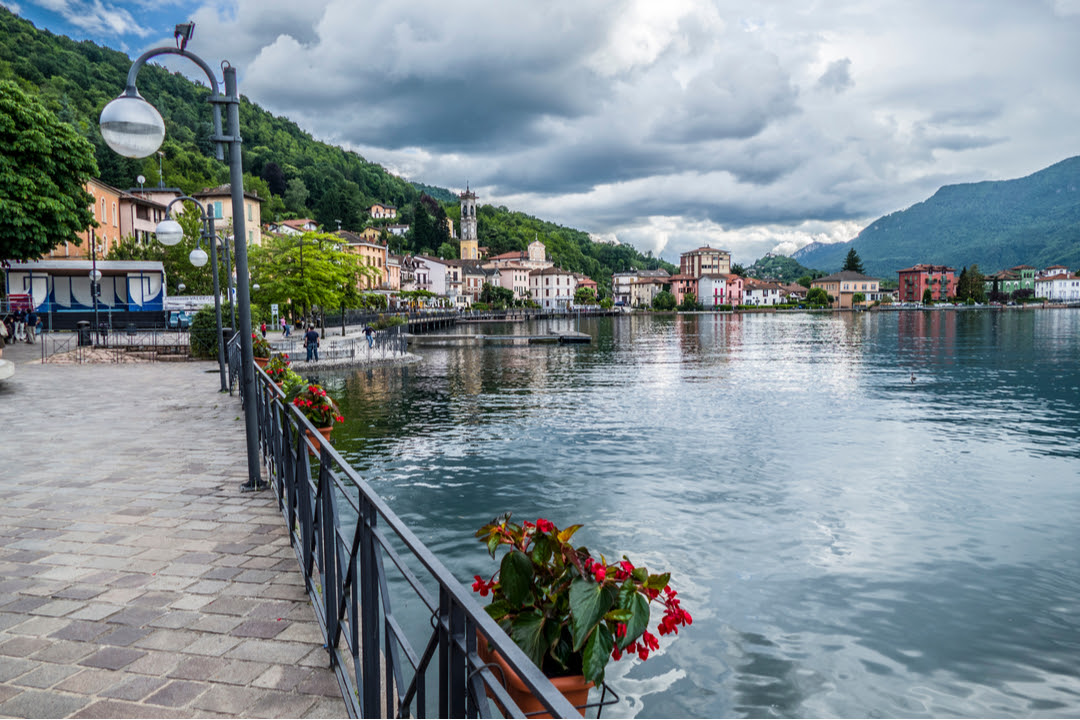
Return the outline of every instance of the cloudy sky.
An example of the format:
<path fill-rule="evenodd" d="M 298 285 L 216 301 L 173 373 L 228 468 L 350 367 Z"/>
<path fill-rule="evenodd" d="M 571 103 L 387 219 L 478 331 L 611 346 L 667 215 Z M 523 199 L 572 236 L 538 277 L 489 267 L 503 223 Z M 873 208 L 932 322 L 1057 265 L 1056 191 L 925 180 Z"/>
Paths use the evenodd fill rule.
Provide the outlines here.
<path fill-rule="evenodd" d="M 240 70 L 240 91 L 275 114 L 287 116 L 321 140 L 342 145 L 410 179 L 459 190 L 468 182 L 481 198 L 678 260 L 678 253 L 705 244 L 730 249 L 736 261 L 747 263 L 774 249 L 789 253 L 811 241 L 847 241 L 873 219 L 925 199 L 943 184 L 1023 176 L 1080 152 L 1080 0 L 772 0 L 760 3 L 696 0 L 460 0 L 450 3 L 427 0 L 223 0 L 206 2 L 91 0 L 0 0 L 39 27 L 135 53 L 171 40 L 174 23 L 195 20 L 191 49 L 215 66 L 225 58 Z"/>

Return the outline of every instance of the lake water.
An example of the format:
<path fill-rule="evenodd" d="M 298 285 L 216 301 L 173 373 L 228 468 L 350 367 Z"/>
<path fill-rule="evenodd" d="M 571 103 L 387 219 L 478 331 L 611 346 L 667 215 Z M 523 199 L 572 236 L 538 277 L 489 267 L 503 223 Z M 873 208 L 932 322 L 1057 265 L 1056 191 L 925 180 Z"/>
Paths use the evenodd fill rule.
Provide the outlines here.
<path fill-rule="evenodd" d="M 668 571 L 695 623 L 646 661 L 609 663 L 608 682 L 624 699 L 604 717 L 825 716 L 1077 716 L 1080 705 L 1080 310 L 1009 310 L 833 314 L 638 316 L 581 321 L 592 345 L 419 349 L 423 363 L 325 378 L 348 418 L 334 442 L 393 508 L 465 583 L 496 568 L 472 532 L 494 516 L 512 510 L 519 519 L 549 518 L 559 525 L 586 524 L 576 539 L 611 558 L 624 554 L 655 571 Z M 475 332 L 534 333 L 576 327 L 563 320 L 545 325 L 480 326 Z"/>

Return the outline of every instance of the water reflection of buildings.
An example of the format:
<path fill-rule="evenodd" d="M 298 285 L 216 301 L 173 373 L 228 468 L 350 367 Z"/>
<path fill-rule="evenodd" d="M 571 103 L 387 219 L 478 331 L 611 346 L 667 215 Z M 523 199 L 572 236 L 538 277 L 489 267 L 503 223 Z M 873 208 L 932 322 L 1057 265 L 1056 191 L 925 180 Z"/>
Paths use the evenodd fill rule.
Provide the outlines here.
<path fill-rule="evenodd" d="M 934 310 L 898 312 L 897 327 L 898 344 L 897 353 L 898 360 L 917 366 L 924 366 L 932 362 L 954 363 L 956 355 L 957 325 L 959 316 L 971 314 L 966 312 Z M 981 318 L 985 313 L 977 313 Z M 973 319 L 966 316 L 965 321 Z"/>

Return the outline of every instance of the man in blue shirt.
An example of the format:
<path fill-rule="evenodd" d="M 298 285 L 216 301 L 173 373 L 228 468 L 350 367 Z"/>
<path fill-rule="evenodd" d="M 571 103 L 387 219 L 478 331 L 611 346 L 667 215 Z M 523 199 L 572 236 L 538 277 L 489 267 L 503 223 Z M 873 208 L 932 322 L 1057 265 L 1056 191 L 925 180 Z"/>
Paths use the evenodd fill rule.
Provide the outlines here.
<path fill-rule="evenodd" d="M 305 346 L 307 350 L 307 361 L 318 361 L 318 356 L 319 334 L 314 328 L 313 326 L 309 326 L 308 330 L 305 334 Z"/>

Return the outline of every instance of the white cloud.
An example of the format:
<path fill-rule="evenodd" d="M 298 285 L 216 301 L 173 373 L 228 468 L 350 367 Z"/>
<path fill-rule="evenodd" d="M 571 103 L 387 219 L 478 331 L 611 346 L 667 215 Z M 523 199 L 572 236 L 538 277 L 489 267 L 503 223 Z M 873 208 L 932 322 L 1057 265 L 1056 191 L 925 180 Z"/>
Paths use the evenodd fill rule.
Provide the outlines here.
<path fill-rule="evenodd" d="M 288 116 L 318 138 L 345 145 L 409 178 L 458 189 L 469 182 L 485 202 L 502 204 L 666 255 L 704 243 L 728 247 L 744 263 L 755 253 L 793 249 L 811 240 L 849 240 L 866 221 L 924 199 L 945 183 L 1021 176 L 1075 153 L 1080 146 L 1080 109 L 1070 99 L 1078 95 L 1080 0 L 1023 3 L 989 0 L 973 5 L 924 0 L 844 0 L 815 4 L 786 0 L 750 6 L 730 0 L 552 0 L 542 4 L 465 0 L 456 3 L 331 0 L 211 0 L 188 13 L 198 25 L 191 48 L 206 58 L 228 58 L 241 72 L 241 91 L 273 112 Z M 120 4 L 46 0 L 69 17 L 76 6 L 100 25 Z"/>

